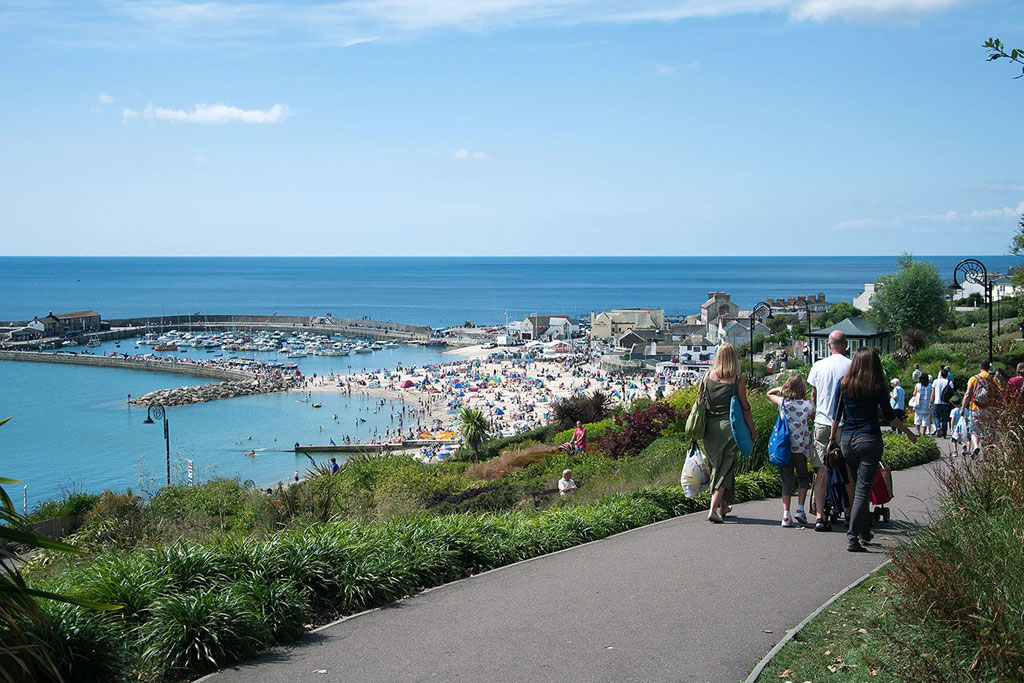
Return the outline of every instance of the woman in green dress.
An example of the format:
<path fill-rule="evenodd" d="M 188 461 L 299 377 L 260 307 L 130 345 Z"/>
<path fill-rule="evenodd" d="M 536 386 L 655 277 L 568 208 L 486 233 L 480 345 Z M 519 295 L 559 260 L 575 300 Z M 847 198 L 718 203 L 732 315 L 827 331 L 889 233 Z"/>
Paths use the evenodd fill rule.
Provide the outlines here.
<path fill-rule="evenodd" d="M 744 383 L 740 375 L 738 352 L 732 344 L 724 343 L 719 348 L 712 368 L 706 378 L 706 397 L 701 396 L 701 400 L 706 400 L 706 429 L 703 442 L 705 453 L 712 466 L 711 483 L 712 498 L 708 521 L 721 524 L 725 515 L 731 508 L 737 465 L 741 456 L 730 426 L 730 409 L 732 397 L 737 394 L 742 409 L 742 413 L 752 438 L 757 440 Z"/>

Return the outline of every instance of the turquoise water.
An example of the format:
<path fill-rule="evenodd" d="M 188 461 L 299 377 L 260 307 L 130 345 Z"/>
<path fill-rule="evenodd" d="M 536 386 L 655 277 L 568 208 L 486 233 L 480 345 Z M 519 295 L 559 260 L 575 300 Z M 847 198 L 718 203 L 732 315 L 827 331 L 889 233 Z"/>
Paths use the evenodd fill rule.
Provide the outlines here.
<path fill-rule="evenodd" d="M 156 490 L 166 479 L 164 442 L 160 425 L 144 425 L 145 410 L 125 405 L 128 393 L 136 396 L 158 389 L 206 383 L 202 379 L 181 375 L 52 364 L 0 362 L 0 416 L 15 418 L 0 429 L 0 475 L 23 480 L 27 488 L 29 508 L 72 487 L 92 491 L 127 488 Z M 320 391 L 315 398 L 323 407 L 314 410 L 309 403 L 299 403 L 300 394 L 288 393 L 248 396 L 168 409 L 171 443 L 173 480 L 184 480 L 186 459 L 193 459 L 197 477 L 234 476 L 266 486 L 289 480 L 295 471 L 305 472 L 310 464 L 308 458 L 283 451 L 297 442 L 327 444 L 332 437 L 338 443 L 347 435 L 360 440 L 371 439 L 374 427 L 382 431 L 392 425 L 389 408 L 374 414 L 373 400 Z M 441 362 L 452 359 L 431 348 L 406 346 L 339 358 L 315 356 L 294 360 L 307 375 L 351 372 L 380 368 Z M 110 350 L 137 352 L 126 339 L 117 350 L 111 342 L 92 350 L 100 353 Z M 7 490 L 20 505 L 22 496 L 16 485 Z M 203 350 L 189 349 L 188 357 L 205 358 Z M 258 457 L 244 455 L 255 448 Z M 259 357 L 273 358 L 273 354 L 255 354 Z M 356 426 L 359 417 L 367 421 Z"/>

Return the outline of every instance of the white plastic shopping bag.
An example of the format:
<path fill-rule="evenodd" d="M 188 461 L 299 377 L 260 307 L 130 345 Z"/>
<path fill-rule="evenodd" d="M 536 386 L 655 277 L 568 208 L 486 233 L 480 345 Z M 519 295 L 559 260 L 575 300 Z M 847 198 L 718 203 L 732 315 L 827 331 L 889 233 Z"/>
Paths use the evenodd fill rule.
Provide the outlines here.
<path fill-rule="evenodd" d="M 684 463 L 681 475 L 681 485 L 685 495 L 689 498 L 693 498 L 708 489 L 710 481 L 710 473 L 705 456 L 694 441 Z"/>

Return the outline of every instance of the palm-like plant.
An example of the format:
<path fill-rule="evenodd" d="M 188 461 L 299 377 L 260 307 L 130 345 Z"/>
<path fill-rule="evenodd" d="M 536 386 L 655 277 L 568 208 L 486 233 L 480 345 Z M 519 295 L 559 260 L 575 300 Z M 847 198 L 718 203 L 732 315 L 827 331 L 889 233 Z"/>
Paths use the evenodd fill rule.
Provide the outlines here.
<path fill-rule="evenodd" d="M 488 437 L 491 426 L 489 421 L 481 410 L 463 406 L 459 413 L 458 420 L 458 429 L 465 443 L 470 449 L 475 457 L 479 457 L 480 449 Z"/>
<path fill-rule="evenodd" d="M 30 530 L 5 490 L 0 485 L 0 679 L 11 683 L 28 680 L 41 681 L 63 681 L 58 663 L 53 656 L 53 644 L 46 641 L 47 619 L 35 598 L 51 599 L 97 609 L 119 609 L 116 607 L 72 598 L 28 587 L 17 568 L 18 563 L 16 555 L 10 548 L 12 544 L 33 548 L 44 548 L 68 552 L 80 552 L 79 548 L 38 535 Z M 0 477 L 0 484 L 19 484 L 18 480 Z M 8 422 L 11 418 L 0 419 L 0 426 Z"/>

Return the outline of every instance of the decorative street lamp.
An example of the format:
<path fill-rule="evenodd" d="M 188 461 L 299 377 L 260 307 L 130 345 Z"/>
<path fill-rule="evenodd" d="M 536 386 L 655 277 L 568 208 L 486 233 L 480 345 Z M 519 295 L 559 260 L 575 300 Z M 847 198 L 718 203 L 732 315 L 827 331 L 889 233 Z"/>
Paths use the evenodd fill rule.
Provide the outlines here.
<path fill-rule="evenodd" d="M 170 451 L 169 442 L 169 429 L 165 406 L 159 403 L 155 403 L 147 406 L 147 415 L 144 424 L 154 424 L 156 420 L 162 420 L 165 441 L 166 457 L 166 468 L 167 486 L 171 485 Z"/>
<path fill-rule="evenodd" d="M 992 284 L 988 279 L 987 267 L 979 260 L 971 258 L 959 261 L 954 270 L 953 287 L 961 290 L 960 276 L 963 275 L 963 282 L 982 285 L 988 308 L 988 359 L 991 364 L 993 353 L 993 333 Z"/>
<path fill-rule="evenodd" d="M 763 315 L 767 319 L 773 318 L 771 306 L 767 303 L 763 301 L 756 304 L 751 310 L 749 317 L 749 323 L 750 341 L 749 345 L 750 357 L 749 382 L 753 380 L 754 374 L 754 326 L 757 319 Z"/>

